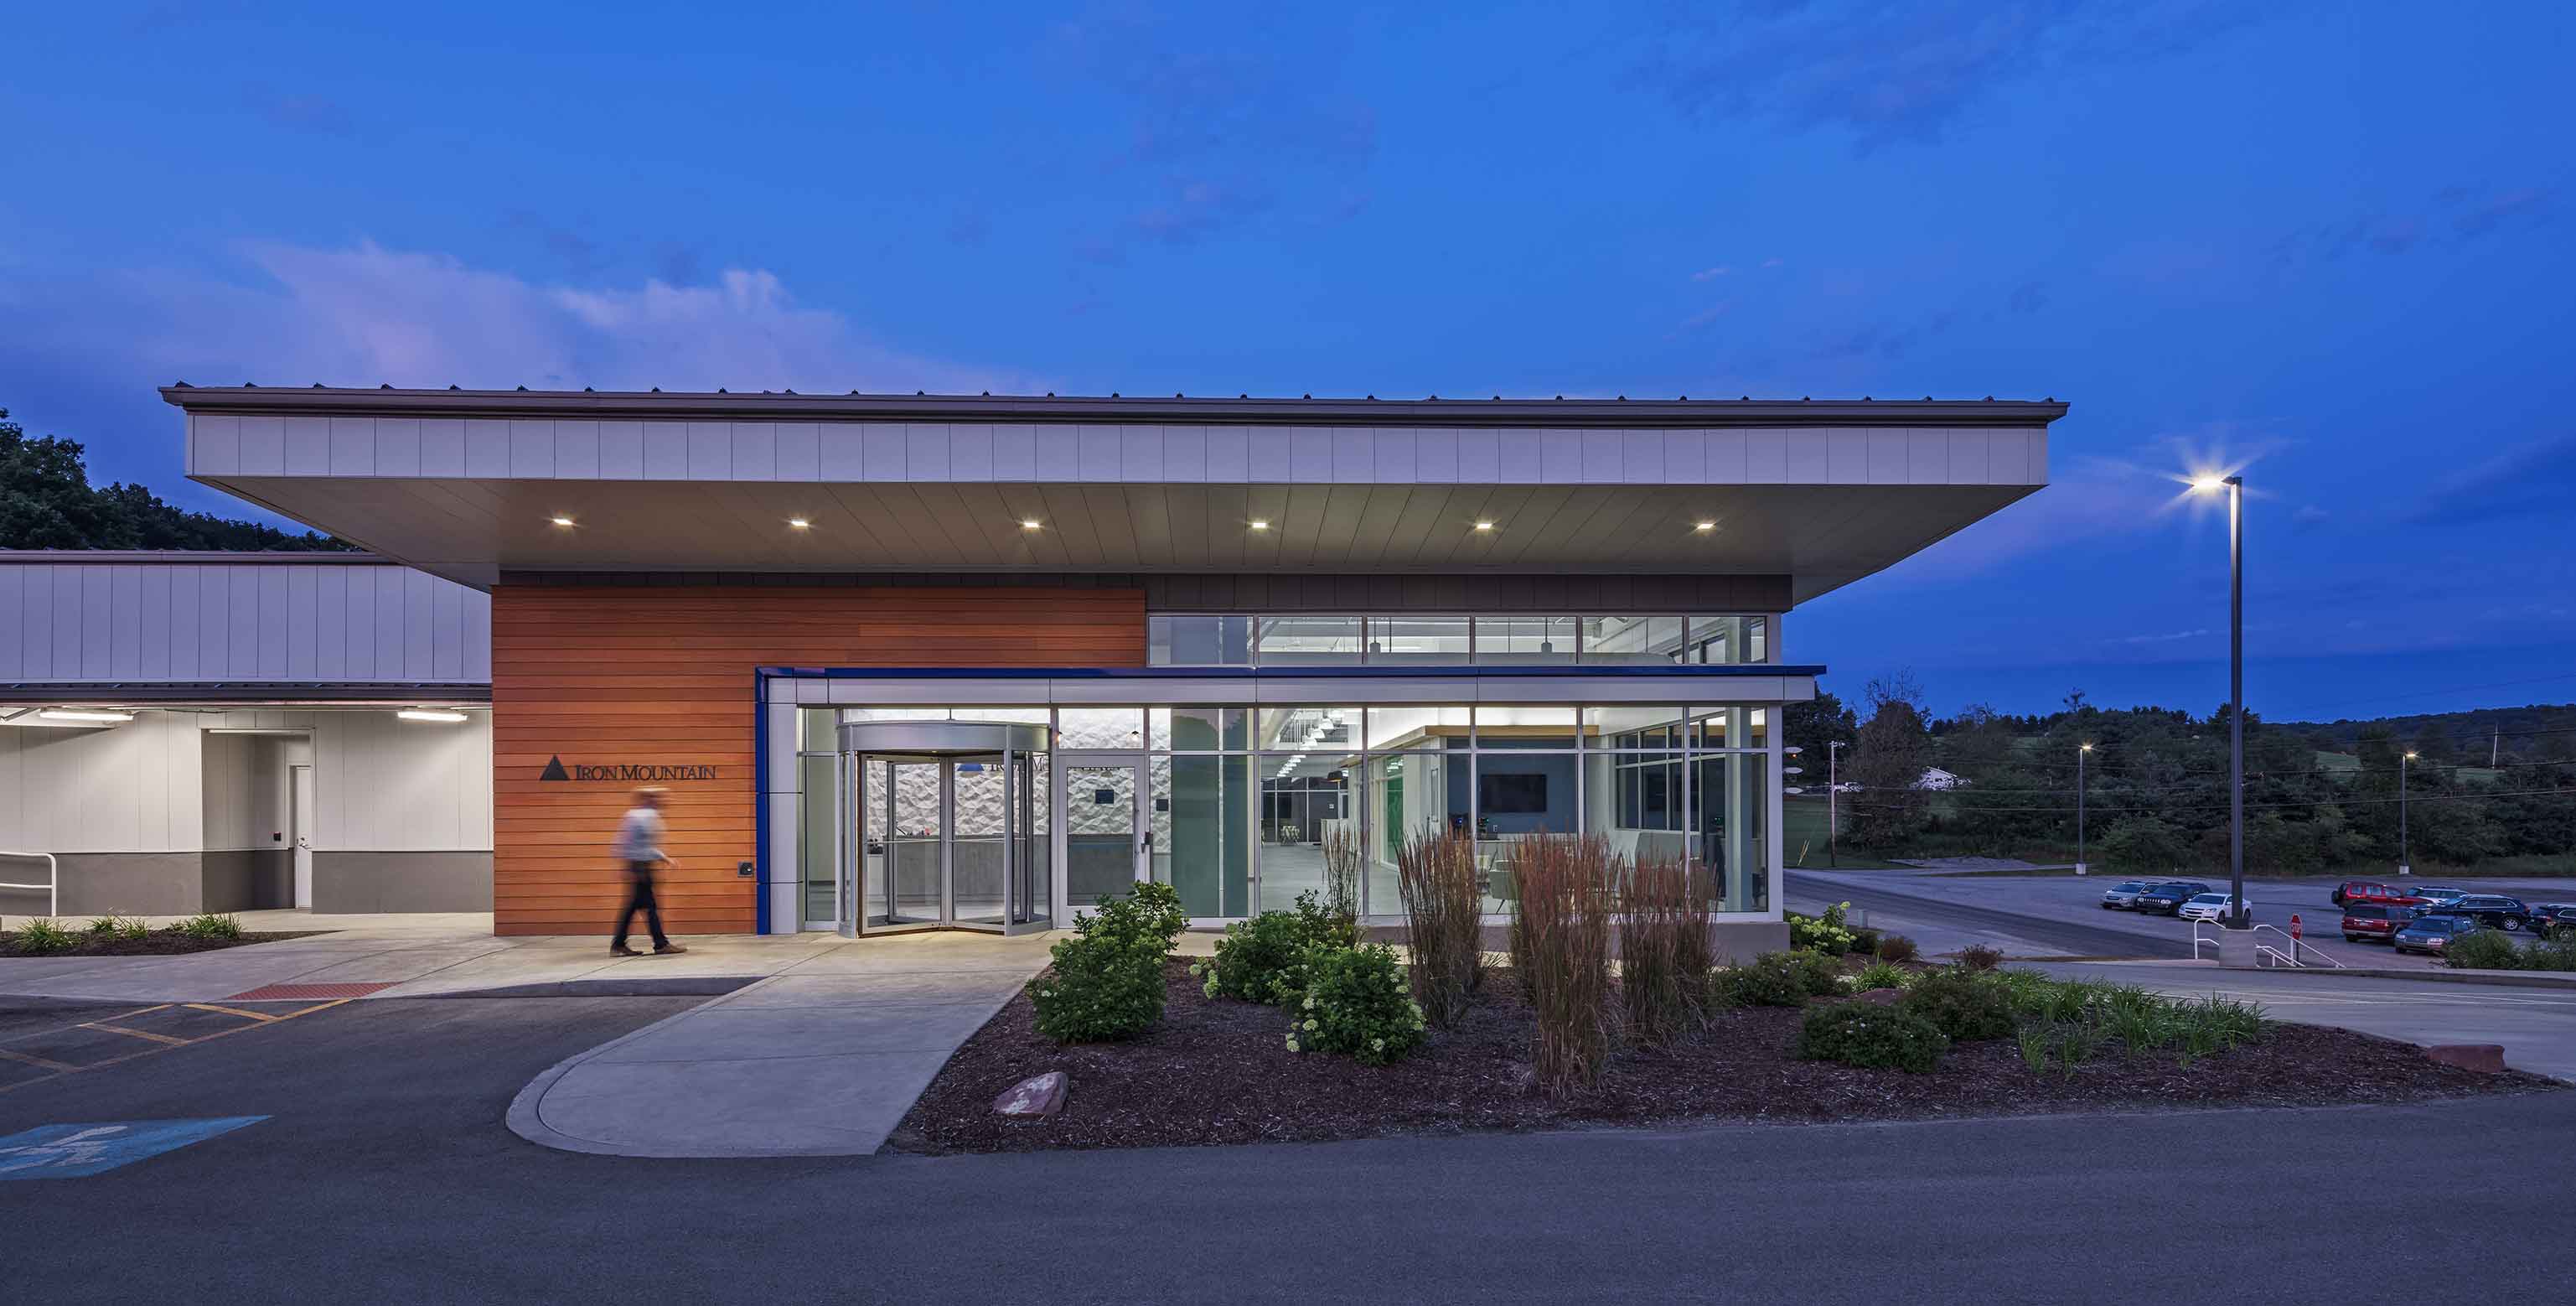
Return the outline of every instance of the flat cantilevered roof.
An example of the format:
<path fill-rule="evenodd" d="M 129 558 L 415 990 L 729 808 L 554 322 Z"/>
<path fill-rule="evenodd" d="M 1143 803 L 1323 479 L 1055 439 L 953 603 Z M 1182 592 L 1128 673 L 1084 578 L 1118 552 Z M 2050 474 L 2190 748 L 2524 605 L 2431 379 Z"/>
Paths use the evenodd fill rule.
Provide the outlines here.
<path fill-rule="evenodd" d="M 188 475 L 377 552 L 467 584 L 487 587 L 504 571 L 1685 574 L 1785 577 L 1800 601 L 1880 569 L 2040 488 L 2047 480 L 2047 426 L 2067 410 L 2055 400 L 1374 399 L 1000 396 L 179 387 L 161 393 L 186 414 Z"/>

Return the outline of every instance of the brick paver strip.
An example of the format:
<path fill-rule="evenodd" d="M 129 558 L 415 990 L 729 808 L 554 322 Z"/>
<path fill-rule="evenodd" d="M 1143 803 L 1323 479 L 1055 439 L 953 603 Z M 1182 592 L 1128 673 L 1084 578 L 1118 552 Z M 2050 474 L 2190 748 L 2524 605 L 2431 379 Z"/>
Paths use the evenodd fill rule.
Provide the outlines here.
<path fill-rule="evenodd" d="M 363 997 L 394 986 L 391 982 L 375 983 L 275 984 L 228 996 L 225 1001 L 286 1000 L 325 1000 Z"/>

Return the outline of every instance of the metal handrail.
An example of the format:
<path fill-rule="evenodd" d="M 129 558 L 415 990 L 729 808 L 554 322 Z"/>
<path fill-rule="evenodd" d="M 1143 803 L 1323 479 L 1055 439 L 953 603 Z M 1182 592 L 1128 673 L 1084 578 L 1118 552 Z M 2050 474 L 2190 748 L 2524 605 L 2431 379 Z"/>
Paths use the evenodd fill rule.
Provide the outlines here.
<path fill-rule="evenodd" d="M 2289 940 L 2291 947 L 2287 959 L 2294 968 L 2304 968 L 2309 964 L 2303 956 L 2311 955 L 2338 969 L 2345 968 L 2341 962 L 2330 955 L 2275 927 L 2265 924 L 2256 924 L 2253 928 L 2258 936 L 2266 930 Z M 2259 949 L 2272 952 L 2276 957 L 2281 955 L 2278 949 L 2257 943 Z"/>
<path fill-rule="evenodd" d="M 42 858 L 48 862 L 49 881 L 43 884 L 8 882 L 0 882 L 0 889 L 46 889 L 49 895 L 47 918 L 52 918 L 59 915 L 59 862 L 54 854 L 43 852 L 25 852 L 9 850 L 0 850 L 0 858 Z"/>

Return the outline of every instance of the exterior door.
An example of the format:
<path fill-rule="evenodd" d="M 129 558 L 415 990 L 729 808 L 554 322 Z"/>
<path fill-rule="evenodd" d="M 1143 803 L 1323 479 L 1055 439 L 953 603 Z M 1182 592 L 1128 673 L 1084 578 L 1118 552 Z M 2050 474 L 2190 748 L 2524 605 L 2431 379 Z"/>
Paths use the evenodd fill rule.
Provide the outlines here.
<path fill-rule="evenodd" d="M 1063 887 L 1066 907 L 1076 910 L 1096 904 L 1102 896 L 1133 892 L 1133 884 L 1150 876 L 1151 837 L 1142 818 L 1143 768 L 1140 758 L 1110 761 L 1065 761 L 1061 790 L 1065 856 Z"/>
<path fill-rule="evenodd" d="M 295 765 L 290 767 L 290 806 L 289 821 L 293 882 L 293 904 L 295 908 L 309 910 L 313 901 L 313 856 L 312 841 L 314 818 L 313 766 Z"/>

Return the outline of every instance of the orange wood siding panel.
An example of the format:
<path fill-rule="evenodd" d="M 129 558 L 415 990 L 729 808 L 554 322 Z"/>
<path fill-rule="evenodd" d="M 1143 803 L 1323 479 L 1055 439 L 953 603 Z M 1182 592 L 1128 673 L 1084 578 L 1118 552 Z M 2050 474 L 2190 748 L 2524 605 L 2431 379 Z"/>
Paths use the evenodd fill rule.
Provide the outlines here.
<path fill-rule="evenodd" d="M 716 780 L 669 782 L 667 851 L 680 863 L 658 885 L 664 923 L 672 933 L 749 932 L 755 928 L 757 882 L 738 876 L 735 864 L 756 857 L 756 667 L 1136 667 L 1145 661 L 1145 602 L 1142 590 L 585 586 L 500 586 L 492 591 L 496 934 L 608 934 L 626 887 L 609 847 L 634 786 L 610 781 L 560 782 L 539 779 L 551 759 L 571 765 L 715 766 Z"/>

